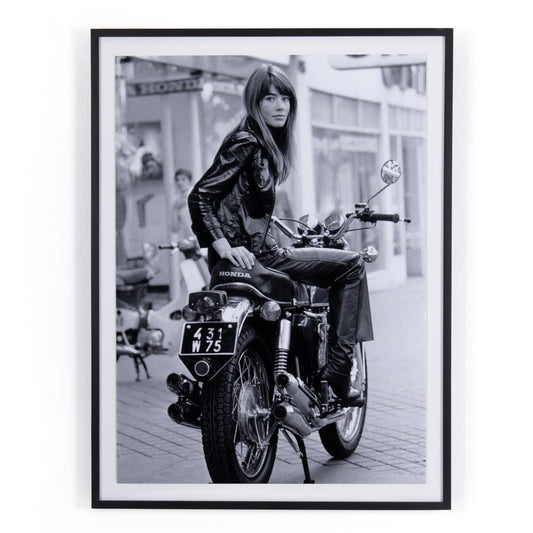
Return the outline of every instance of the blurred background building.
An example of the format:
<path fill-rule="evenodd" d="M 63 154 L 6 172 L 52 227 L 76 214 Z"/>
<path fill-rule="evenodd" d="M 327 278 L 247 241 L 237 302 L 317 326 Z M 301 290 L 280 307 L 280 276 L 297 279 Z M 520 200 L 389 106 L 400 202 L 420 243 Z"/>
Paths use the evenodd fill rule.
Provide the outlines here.
<path fill-rule="evenodd" d="M 380 258 L 368 268 L 371 289 L 385 288 L 402 282 L 409 276 L 421 276 L 425 274 L 426 107 L 425 64 L 423 58 L 404 56 L 230 56 L 120 57 L 116 60 L 117 265 L 125 264 L 127 258 L 142 255 L 143 242 L 161 243 L 176 239 L 175 206 L 179 196 L 174 179 L 176 169 L 190 169 L 195 183 L 209 166 L 223 138 L 243 118 L 242 93 L 247 78 L 258 65 L 267 62 L 275 64 L 286 72 L 296 88 L 298 103 L 295 171 L 279 190 L 276 215 L 299 218 L 303 214 L 314 213 L 322 220 L 332 212 L 353 213 L 354 203 L 366 200 L 382 186 L 378 173 L 382 163 L 391 158 L 399 160 L 403 168 L 403 179 L 375 199 L 372 205 L 376 211 L 397 212 L 412 219 L 412 224 L 382 224 L 369 231 L 348 233 L 348 239 L 354 251 L 372 243 L 380 252 Z M 157 276 L 152 281 L 152 285 L 178 287 L 176 265 L 162 255 Z"/>

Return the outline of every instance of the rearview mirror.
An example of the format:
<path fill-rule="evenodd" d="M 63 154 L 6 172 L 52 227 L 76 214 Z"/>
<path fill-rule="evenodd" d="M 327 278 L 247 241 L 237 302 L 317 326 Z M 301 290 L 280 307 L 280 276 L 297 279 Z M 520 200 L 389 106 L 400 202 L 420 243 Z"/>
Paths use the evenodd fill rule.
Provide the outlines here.
<path fill-rule="evenodd" d="M 402 173 L 402 169 L 400 164 L 396 161 L 391 159 L 384 163 L 381 169 L 381 177 L 382 181 L 388 185 L 390 185 L 398 181 Z"/>

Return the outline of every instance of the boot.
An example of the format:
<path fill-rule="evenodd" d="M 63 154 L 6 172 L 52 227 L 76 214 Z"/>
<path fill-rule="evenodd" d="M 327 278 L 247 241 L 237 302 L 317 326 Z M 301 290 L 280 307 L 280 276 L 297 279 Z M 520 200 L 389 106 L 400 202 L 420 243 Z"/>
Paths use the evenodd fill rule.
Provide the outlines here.
<path fill-rule="evenodd" d="M 326 380 L 336 396 L 340 399 L 343 406 L 348 407 L 352 407 L 361 406 L 362 404 L 361 394 L 359 390 L 351 387 L 350 374 L 349 372 L 337 372 L 331 369 L 326 365 L 321 373 L 321 379 Z"/>
<path fill-rule="evenodd" d="M 326 380 L 334 392 L 341 400 L 344 406 L 362 406 L 361 392 L 352 388 L 350 376 L 354 351 L 360 327 L 364 324 L 363 329 L 370 327 L 369 333 L 372 334 L 371 330 L 370 313 L 368 305 L 368 291 L 364 272 L 356 272 L 355 267 L 349 279 L 344 283 L 331 287 L 329 296 L 330 304 L 330 350 L 327 364 L 321 372 L 322 378 Z"/>

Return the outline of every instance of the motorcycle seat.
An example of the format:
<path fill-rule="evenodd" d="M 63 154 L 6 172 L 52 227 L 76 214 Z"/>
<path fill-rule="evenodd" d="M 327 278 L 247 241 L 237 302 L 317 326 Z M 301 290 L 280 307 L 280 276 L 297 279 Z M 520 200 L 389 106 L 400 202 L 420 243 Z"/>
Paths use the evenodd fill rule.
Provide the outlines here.
<path fill-rule="evenodd" d="M 287 274 L 265 266 L 256 261 L 251 271 L 234 266 L 228 259 L 219 260 L 211 271 L 210 289 L 222 289 L 228 285 L 246 290 L 246 285 L 251 287 L 256 290 L 251 292 L 258 292 L 267 299 L 273 300 L 281 304 L 287 304 L 291 303 L 294 296 L 301 293 L 301 284 L 292 280 Z"/>
<path fill-rule="evenodd" d="M 117 269 L 116 274 L 116 282 L 117 286 L 125 284 L 129 285 L 132 284 L 136 284 L 141 282 L 150 280 L 154 275 L 153 270 L 148 267 L 138 267 L 140 268 L 126 269 Z"/>

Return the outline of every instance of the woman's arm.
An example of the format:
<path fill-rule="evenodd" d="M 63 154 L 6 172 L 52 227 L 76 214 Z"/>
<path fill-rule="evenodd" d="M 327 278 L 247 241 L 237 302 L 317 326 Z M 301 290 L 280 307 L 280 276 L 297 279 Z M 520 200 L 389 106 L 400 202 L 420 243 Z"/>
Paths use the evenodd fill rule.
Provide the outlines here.
<path fill-rule="evenodd" d="M 188 203 L 192 221 L 192 228 L 198 238 L 201 247 L 212 246 L 220 257 L 226 257 L 236 265 L 246 268 L 252 268 L 254 256 L 244 247 L 231 248 L 223 233 L 221 223 L 216 214 L 217 207 L 222 199 L 229 194 L 247 162 L 252 158 L 258 146 L 257 141 L 254 136 L 246 132 L 238 132 L 225 141 L 218 153 L 212 165 L 194 187 L 188 199 Z"/>

